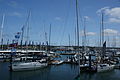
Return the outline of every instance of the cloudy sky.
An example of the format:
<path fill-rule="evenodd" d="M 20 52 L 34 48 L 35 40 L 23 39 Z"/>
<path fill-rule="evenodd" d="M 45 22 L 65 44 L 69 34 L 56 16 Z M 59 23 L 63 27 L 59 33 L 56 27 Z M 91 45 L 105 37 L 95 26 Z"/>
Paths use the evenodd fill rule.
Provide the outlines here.
<path fill-rule="evenodd" d="M 28 13 L 29 9 L 31 11 L 30 22 L 30 38 L 29 40 L 37 42 L 45 42 L 45 31 L 47 34 L 47 39 L 48 37 L 50 25 L 50 23 L 52 28 L 51 39 L 51 44 L 54 45 L 68 45 L 69 40 L 68 35 L 70 35 L 70 39 L 71 45 L 74 45 L 75 43 L 75 28 L 76 24 L 75 9 L 75 0 L 0 0 L 0 25 L 1 27 L 3 13 L 4 15 L 5 13 L 5 18 L 3 27 L 3 36 L 6 43 L 7 39 L 14 39 L 14 37 L 15 33 L 21 31 L 22 26 L 26 23 L 27 15 L 28 17 Z M 99 36 L 101 15 L 101 11 L 104 12 L 104 24 L 105 40 L 109 42 L 111 46 L 112 44 L 113 46 L 113 41 L 115 41 L 119 43 L 120 23 L 120 0 L 78 0 L 79 2 L 79 12 L 80 36 L 82 36 L 83 29 L 84 23 L 84 19 L 86 19 L 85 26 L 86 26 L 87 44 L 90 45 L 94 46 L 95 45 L 99 45 Z M 82 45 L 82 37 L 80 37 L 80 42 Z M 24 40 L 26 40 L 26 35 L 24 35 Z M 117 34 L 117 38 L 116 36 Z"/>

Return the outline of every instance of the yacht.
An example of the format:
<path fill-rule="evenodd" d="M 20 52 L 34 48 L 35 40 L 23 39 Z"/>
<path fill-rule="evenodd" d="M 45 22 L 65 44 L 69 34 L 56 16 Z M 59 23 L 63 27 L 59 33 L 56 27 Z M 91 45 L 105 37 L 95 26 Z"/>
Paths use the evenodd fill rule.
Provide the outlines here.
<path fill-rule="evenodd" d="M 12 71 L 16 71 L 29 70 L 36 70 L 47 66 L 49 64 L 41 62 L 36 61 L 38 62 L 18 62 L 12 63 L 12 65 L 10 67 Z"/>
<path fill-rule="evenodd" d="M 102 72 L 112 70 L 114 69 L 114 65 L 104 64 L 98 64 L 97 67 L 97 72 Z"/>

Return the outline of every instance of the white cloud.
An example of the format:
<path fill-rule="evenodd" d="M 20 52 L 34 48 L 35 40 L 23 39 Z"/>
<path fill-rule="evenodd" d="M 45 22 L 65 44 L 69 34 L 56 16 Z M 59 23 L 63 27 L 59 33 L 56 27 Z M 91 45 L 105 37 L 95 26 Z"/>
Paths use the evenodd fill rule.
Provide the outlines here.
<path fill-rule="evenodd" d="M 120 19 L 116 18 L 109 18 L 109 22 L 114 23 L 120 23 Z"/>
<path fill-rule="evenodd" d="M 11 16 L 23 17 L 22 16 L 22 14 L 18 12 L 14 12 L 9 14 Z"/>
<path fill-rule="evenodd" d="M 60 21 L 61 19 L 61 17 L 55 17 L 55 20 Z"/>
<path fill-rule="evenodd" d="M 86 32 L 86 35 L 89 36 L 95 36 L 97 34 L 94 32 Z M 84 31 L 81 31 L 81 34 L 79 35 L 84 36 Z"/>
<path fill-rule="evenodd" d="M 108 22 L 113 23 L 113 22 L 116 23 L 120 23 L 120 7 L 116 7 L 112 8 L 109 7 L 105 7 L 100 9 L 97 11 L 97 13 L 104 12 L 105 15 L 108 16 Z"/>
<path fill-rule="evenodd" d="M 89 36 L 93 36 L 97 34 L 94 32 L 87 32 L 86 35 Z"/>
<path fill-rule="evenodd" d="M 107 11 L 105 13 L 111 17 L 120 18 L 120 7 L 116 7 L 114 8 L 109 9 L 111 8 L 105 10 Z"/>
<path fill-rule="evenodd" d="M 84 20 L 85 18 L 88 22 L 90 19 L 90 17 L 86 16 L 84 16 Z"/>
<path fill-rule="evenodd" d="M 96 12 L 99 14 L 99 13 L 108 11 L 109 7 L 104 7 L 100 9 Z"/>
<path fill-rule="evenodd" d="M 84 16 L 84 18 L 88 19 L 89 17 L 88 16 Z"/>
<path fill-rule="evenodd" d="M 106 36 L 109 35 L 115 35 L 119 33 L 117 30 L 111 29 L 106 29 L 105 28 L 104 33 Z"/>

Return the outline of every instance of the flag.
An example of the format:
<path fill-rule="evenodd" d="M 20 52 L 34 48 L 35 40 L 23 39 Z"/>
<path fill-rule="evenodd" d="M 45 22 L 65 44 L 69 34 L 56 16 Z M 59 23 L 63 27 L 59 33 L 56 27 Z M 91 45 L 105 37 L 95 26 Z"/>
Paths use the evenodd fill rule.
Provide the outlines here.
<path fill-rule="evenodd" d="M 30 46 L 31 45 L 31 41 L 30 40 L 28 45 Z"/>
<path fill-rule="evenodd" d="M 41 44 L 44 45 L 44 42 Z"/>
<path fill-rule="evenodd" d="M 10 47 L 17 47 L 18 45 L 18 43 L 13 43 L 8 46 Z"/>
<path fill-rule="evenodd" d="M 36 47 L 38 44 L 38 42 L 36 42 Z"/>
<path fill-rule="evenodd" d="M 24 24 L 23 27 L 22 26 L 21 30 L 24 31 Z"/>
<path fill-rule="evenodd" d="M 7 41 L 7 46 L 9 43 L 9 38 Z"/>
<path fill-rule="evenodd" d="M 102 57 L 103 55 L 103 58 L 106 53 L 106 40 L 103 44 Z"/>
<path fill-rule="evenodd" d="M 16 39 L 19 39 L 20 38 L 20 34 L 22 33 L 18 32 L 17 33 L 15 36 Z"/>
<path fill-rule="evenodd" d="M 1 43 L 3 46 L 3 39 L 2 37 Z"/>
<path fill-rule="evenodd" d="M 106 48 L 106 40 L 103 44 L 103 48 Z"/>
<path fill-rule="evenodd" d="M 48 45 L 48 41 L 46 41 L 46 45 Z"/>
<path fill-rule="evenodd" d="M 39 45 L 41 45 L 41 42 L 39 42 Z"/>
<path fill-rule="evenodd" d="M 32 41 L 32 47 L 34 45 L 34 41 Z"/>
<path fill-rule="evenodd" d="M 27 45 L 27 41 L 25 41 L 24 45 L 26 46 Z"/>

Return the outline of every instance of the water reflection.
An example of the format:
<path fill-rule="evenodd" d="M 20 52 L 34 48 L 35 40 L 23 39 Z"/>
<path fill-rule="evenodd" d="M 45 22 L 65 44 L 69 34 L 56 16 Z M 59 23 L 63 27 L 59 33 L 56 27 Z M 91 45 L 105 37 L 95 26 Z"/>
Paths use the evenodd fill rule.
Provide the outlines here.
<path fill-rule="evenodd" d="M 49 66 L 45 68 L 39 70 L 33 71 L 25 71 L 13 72 L 9 72 L 9 79 L 7 80 L 62 80 L 60 79 L 67 80 L 73 80 L 74 78 L 77 74 L 76 72 L 78 71 L 77 68 L 79 68 L 75 65 L 65 64 L 61 64 L 63 65 L 55 65 Z"/>
<path fill-rule="evenodd" d="M 48 78 L 48 76 L 50 72 L 50 67 L 45 67 L 47 68 L 43 68 L 39 70 L 31 71 L 25 71 L 13 72 L 9 72 L 10 74 L 10 80 L 44 80 L 42 79 L 46 80 L 50 80 Z"/>
<path fill-rule="evenodd" d="M 79 69 L 78 65 L 65 64 L 59 65 L 51 65 L 45 68 L 39 69 L 41 70 L 31 71 L 26 71 L 14 72 L 10 72 L 8 67 L 9 63 L 0 63 L 0 80 L 75 80 L 75 78 L 78 74 L 78 67 Z M 110 71 L 102 73 L 96 73 L 92 74 L 88 73 L 81 73 L 80 76 L 80 80 L 120 80 L 120 75 L 119 77 L 120 71 L 120 70 L 114 70 Z"/>

